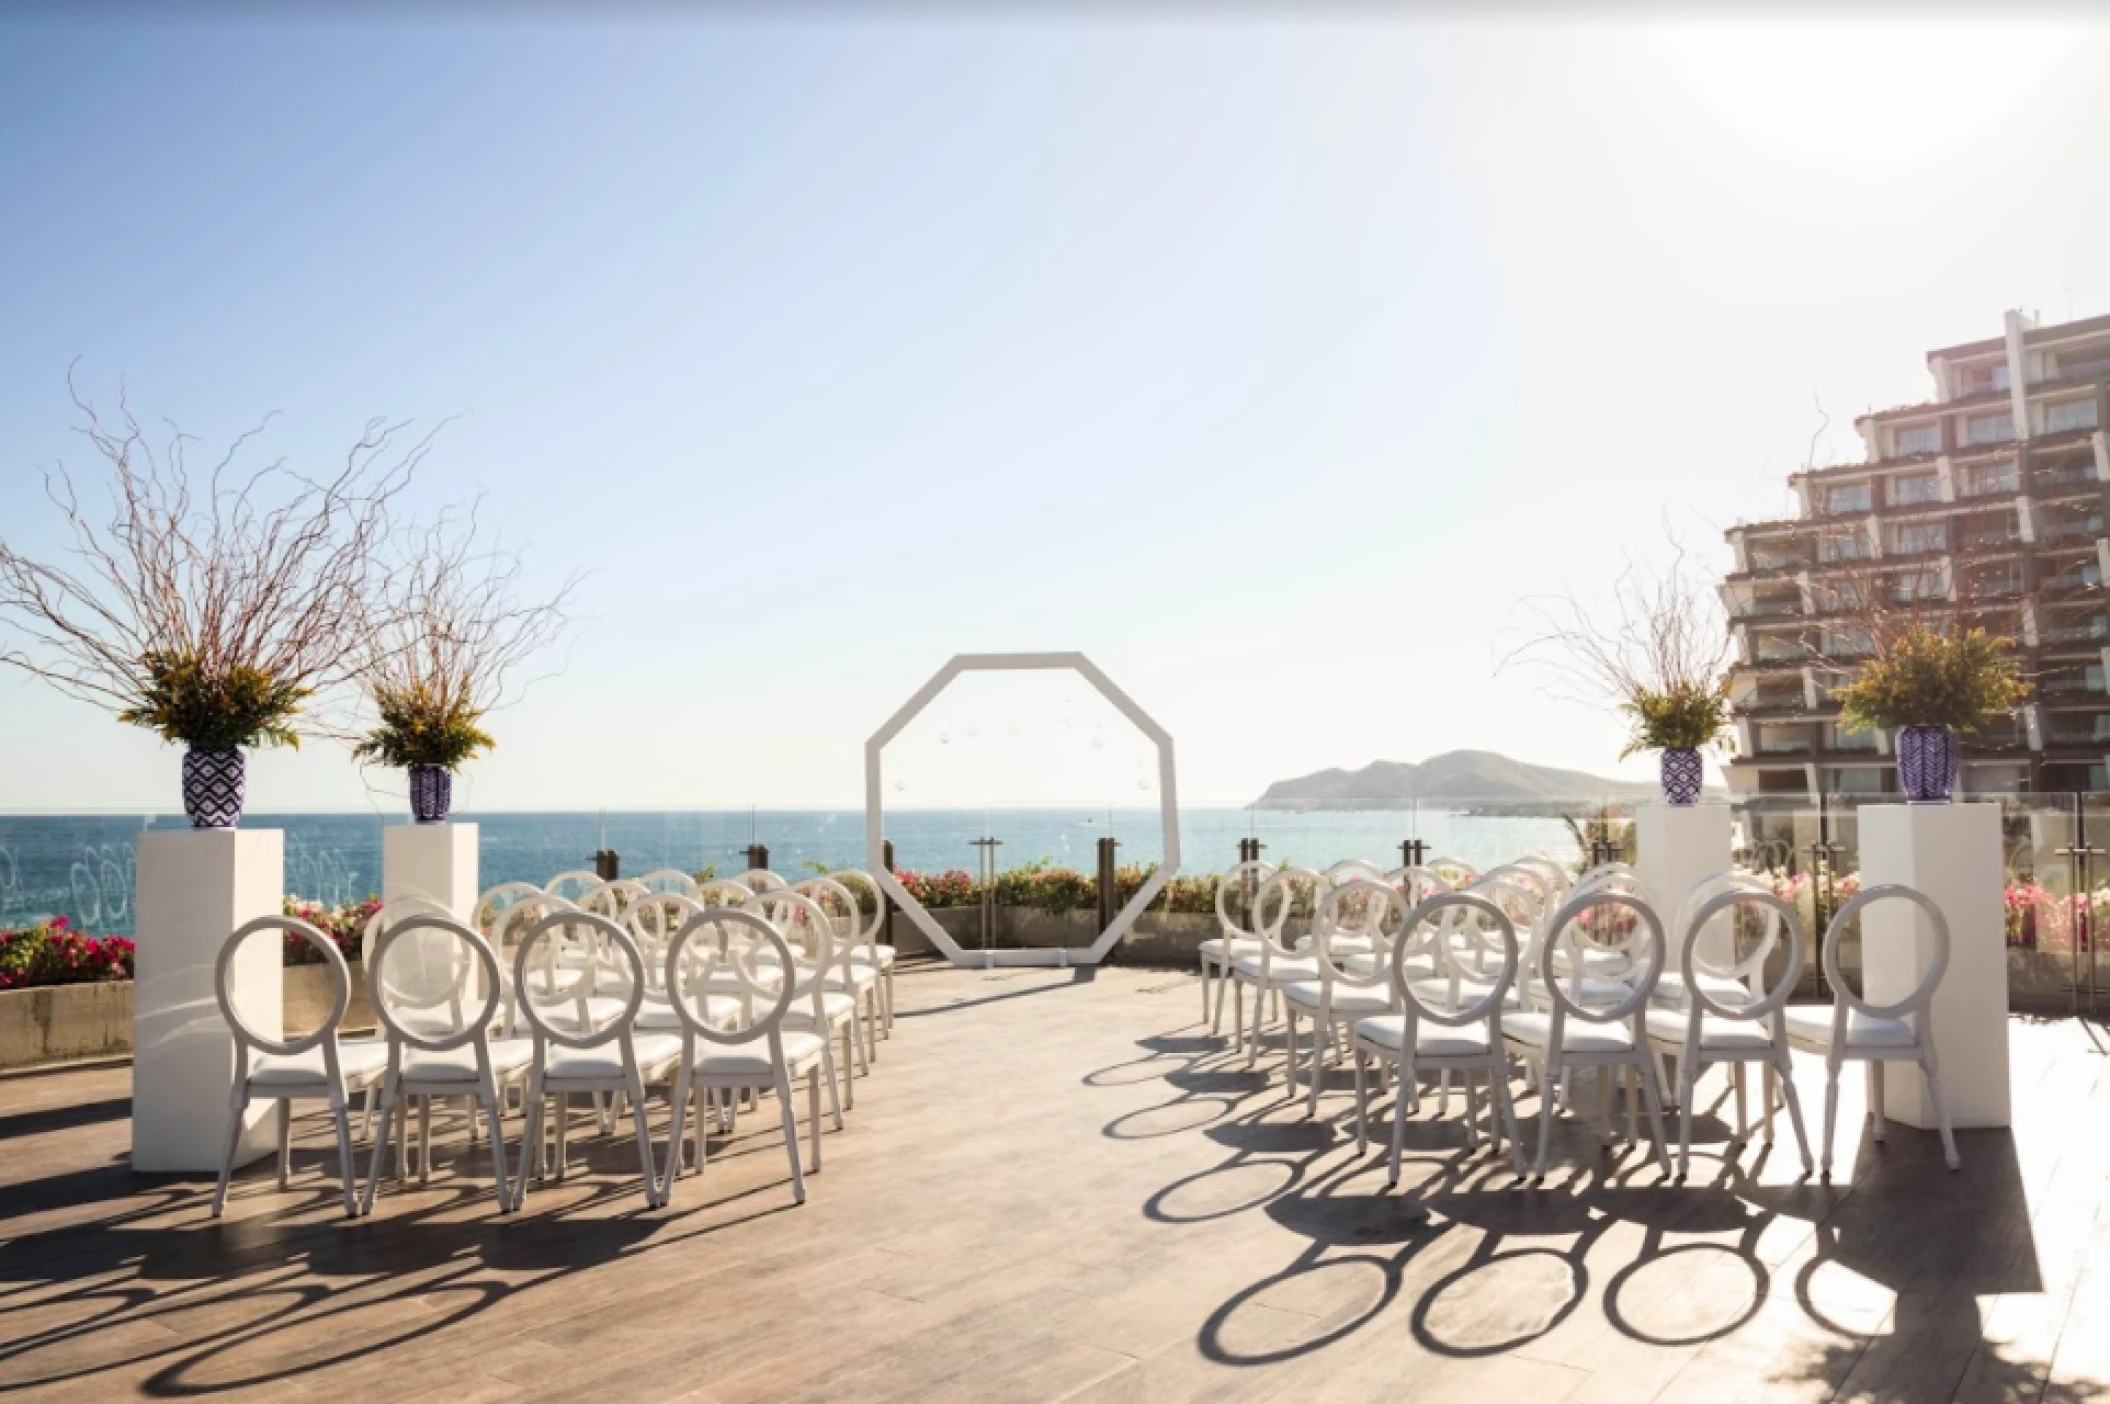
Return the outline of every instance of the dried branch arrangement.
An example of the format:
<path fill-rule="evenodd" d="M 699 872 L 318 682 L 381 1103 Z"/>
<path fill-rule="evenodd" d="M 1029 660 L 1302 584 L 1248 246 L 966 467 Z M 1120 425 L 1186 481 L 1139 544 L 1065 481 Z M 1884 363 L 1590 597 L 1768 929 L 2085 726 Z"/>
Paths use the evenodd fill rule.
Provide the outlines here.
<path fill-rule="evenodd" d="M 1502 660 L 1501 667 L 1525 661 L 1550 673 L 1552 691 L 1567 700 L 1614 707 L 1629 719 L 1632 729 L 1622 758 L 1647 749 L 1697 749 L 1719 741 L 1728 725 L 1727 669 L 1731 648 L 1722 606 L 1702 570 L 1677 543 L 1667 566 L 1656 572 L 1630 561 L 1612 587 L 1609 615 L 1595 613 L 1572 595 L 1529 599 L 1522 604 L 1532 618 L 1529 637 Z"/>
<path fill-rule="evenodd" d="M 361 760 L 399 768 L 433 767 L 451 771 L 495 744 L 481 724 L 488 713 L 515 699 L 526 661 L 556 643 L 569 624 L 565 606 L 579 579 L 571 576 L 549 597 L 531 596 L 526 589 L 523 557 L 485 543 L 474 503 L 463 513 L 448 513 L 427 529 L 405 535 L 391 550 L 373 628 L 368 631 L 356 675 L 378 721 L 354 749 Z"/>
<path fill-rule="evenodd" d="M 263 427 L 242 434 L 207 468 L 193 467 L 193 439 L 173 427 L 158 447 L 122 397 L 111 419 L 82 397 L 69 381 L 83 436 L 107 473 L 107 503 L 88 504 L 74 475 L 62 466 L 46 477 L 46 489 L 70 537 L 59 561 L 35 559 L 0 539 L 0 624 L 16 637 L 0 648 L 2 662 L 172 741 L 205 750 L 284 744 L 325 730 L 314 701 L 347 678 L 362 658 L 380 549 L 392 533 L 391 509 L 430 447 L 432 435 L 410 438 L 404 425 L 370 421 L 333 471 L 312 478 L 278 460 L 250 470 L 241 464 Z"/>

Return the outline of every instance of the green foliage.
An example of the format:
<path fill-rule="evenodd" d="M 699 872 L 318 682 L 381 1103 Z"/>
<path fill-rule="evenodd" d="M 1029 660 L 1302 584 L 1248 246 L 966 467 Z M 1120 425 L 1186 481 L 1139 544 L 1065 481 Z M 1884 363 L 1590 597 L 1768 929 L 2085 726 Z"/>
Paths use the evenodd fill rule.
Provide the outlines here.
<path fill-rule="evenodd" d="M 1631 720 L 1632 730 L 1621 760 L 1645 750 L 1700 749 L 1724 740 L 1729 721 L 1728 680 L 1725 676 L 1712 683 L 1681 682 L 1662 689 L 1635 688 L 1619 709 Z"/>
<path fill-rule="evenodd" d="M 2029 694 L 2010 640 L 1976 628 L 1943 633 L 1917 624 L 1886 642 L 1855 680 L 1833 691 L 1841 707 L 1841 723 L 1854 731 L 1928 726 L 1965 734 L 2021 703 Z"/>
<path fill-rule="evenodd" d="M 354 754 L 360 760 L 395 768 L 430 766 L 452 771 L 496 744 L 478 725 L 484 713 L 464 700 L 448 701 L 425 687 L 413 686 L 401 689 L 375 688 L 373 696 L 381 723 L 355 747 Z"/>
<path fill-rule="evenodd" d="M 158 651 L 147 654 L 142 661 L 149 678 L 140 705 L 119 712 L 118 720 L 155 731 L 166 741 L 208 751 L 283 745 L 298 748 L 299 737 L 290 724 L 313 690 L 275 677 L 259 668 L 243 665 L 211 668 L 189 651 Z"/>

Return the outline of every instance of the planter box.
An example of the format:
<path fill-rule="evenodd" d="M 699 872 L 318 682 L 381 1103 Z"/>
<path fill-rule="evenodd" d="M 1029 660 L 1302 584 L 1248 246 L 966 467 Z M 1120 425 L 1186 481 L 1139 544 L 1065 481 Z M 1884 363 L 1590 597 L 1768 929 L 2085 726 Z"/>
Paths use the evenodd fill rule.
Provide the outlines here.
<path fill-rule="evenodd" d="M 1220 933 L 1214 913 L 1170 913 L 1151 911 L 1143 914 L 1110 955 L 1116 961 L 1152 964 L 1182 964 L 1196 961 L 1199 943 Z M 991 930 L 992 944 L 999 948 L 1076 948 L 1090 946 L 1100 933 L 1095 910 L 1052 914 L 1030 908 L 1000 907 L 994 909 Z M 980 907 L 942 908 L 929 914 L 966 951 L 979 950 L 982 940 Z M 913 921 L 898 912 L 893 916 L 891 943 L 904 955 L 931 953 L 933 948 Z M 1288 925 L 1290 940 L 1301 939 L 1309 925 L 1304 919 L 1294 919 Z"/>
<path fill-rule="evenodd" d="M 133 1044 L 133 984 L 129 981 L 53 986 L 0 992 L 0 1069 L 128 1054 Z M 297 1032 L 314 1028 L 329 1011 L 331 981 L 326 967 L 311 965 L 284 968 L 284 1026 Z M 353 996 L 341 1031 L 347 1036 L 372 1030 L 374 1023 L 361 966 L 352 965 Z"/>

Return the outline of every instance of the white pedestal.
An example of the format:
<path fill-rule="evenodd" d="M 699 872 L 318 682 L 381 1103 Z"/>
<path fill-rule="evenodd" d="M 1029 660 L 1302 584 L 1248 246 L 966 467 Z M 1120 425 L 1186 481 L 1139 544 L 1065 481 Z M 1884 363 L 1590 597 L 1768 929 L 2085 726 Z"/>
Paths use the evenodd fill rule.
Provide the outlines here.
<path fill-rule="evenodd" d="M 1730 808 L 1722 804 L 1699 804 L 1681 807 L 1651 802 L 1637 807 L 1635 822 L 1635 866 L 1665 928 L 1668 968 L 1675 969 L 1684 932 L 1672 928 L 1680 906 L 1699 883 L 1729 871 L 1733 864 Z M 1726 917 L 1714 923 L 1722 949 L 1704 948 L 1709 959 L 1725 963 L 1733 958 L 1734 926 Z"/>
<path fill-rule="evenodd" d="M 283 834 L 275 829 L 148 831 L 137 842 L 132 1167 L 141 1172 L 218 1172 L 224 1148 L 233 1071 L 233 1036 L 218 1007 L 214 985 L 217 960 L 228 937 L 245 922 L 281 911 L 284 892 Z M 252 1029 L 277 1035 L 282 1030 L 282 941 L 262 934 L 245 943 L 232 972 L 233 1000 Z M 241 1165 L 276 1149 L 271 1103 L 252 1103 L 235 1160 Z"/>
<path fill-rule="evenodd" d="M 383 833 L 382 898 L 385 903 L 413 897 L 434 903 L 457 920 L 473 926 L 474 907 L 480 894 L 478 857 L 479 827 L 474 823 L 445 823 L 387 826 Z"/>
<path fill-rule="evenodd" d="M 2003 891 L 2004 877 L 2000 810 L 1996 804 L 1872 805 L 1858 810 L 1863 885 L 1905 884 L 1927 895 L 1946 917 L 1952 942 L 1949 968 L 1932 1004 L 1934 1045 L 1954 1125 L 1958 1128 L 2007 1127 L 2010 1123 L 2008 1000 Z M 1895 1003 L 1918 985 L 1932 961 L 1932 933 L 1927 919 L 1908 903 L 1878 903 L 1863 914 L 1864 997 L 1874 1004 Z M 1885 1088 L 1889 1116 L 1918 1128 L 1936 1124 L 1921 1077 L 1895 1068 Z"/>

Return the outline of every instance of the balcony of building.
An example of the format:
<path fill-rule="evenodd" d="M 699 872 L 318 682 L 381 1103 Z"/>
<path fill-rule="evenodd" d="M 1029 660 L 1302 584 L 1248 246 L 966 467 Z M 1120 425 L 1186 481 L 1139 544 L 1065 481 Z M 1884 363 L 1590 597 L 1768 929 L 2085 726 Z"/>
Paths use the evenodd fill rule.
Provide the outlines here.
<path fill-rule="evenodd" d="M 1758 621 L 1798 617 L 1803 613 L 1803 600 L 1800 590 L 1791 586 L 1775 588 L 1730 589 L 1725 595 L 1725 604 L 1731 619 L 1737 621 Z"/>
<path fill-rule="evenodd" d="M 1889 559 L 1921 558 L 1945 554 L 1951 549 L 1951 520 L 1944 518 L 1891 522 L 1884 533 L 1884 558 Z"/>
<path fill-rule="evenodd" d="M 2098 605 L 2047 605 L 2037 611 L 2036 632 L 2038 647 L 2047 652 L 2099 652 L 2105 644 L 2110 644 L 2110 614 Z"/>
<path fill-rule="evenodd" d="M 2055 600 L 2100 590 L 2102 583 L 2101 566 L 2095 555 L 2091 553 L 2052 563 L 2041 577 L 2039 592 L 2046 599 Z"/>
<path fill-rule="evenodd" d="M 1874 482 L 1865 480 L 1845 483 L 1830 483 L 1820 486 L 1815 495 L 1815 510 L 1818 515 L 1830 517 L 1865 515 L 1875 510 L 1876 492 Z"/>
<path fill-rule="evenodd" d="M 2092 748 L 2099 754 L 2110 750 L 2110 709 L 2093 710 L 2047 710 L 2042 721 L 2046 749 L 2070 751 L 2076 748 Z"/>
<path fill-rule="evenodd" d="M 2086 506 L 2072 504 L 2045 504 L 2039 507 L 2035 515 L 2035 532 L 2037 541 L 2047 546 L 2095 541 L 2104 534 L 2104 514 L 2099 502 Z"/>
<path fill-rule="evenodd" d="M 1959 466 L 1956 473 L 1958 500 L 1972 500 L 2013 496 L 2019 492 L 2021 479 L 2017 464 L 2011 457 Z"/>
<path fill-rule="evenodd" d="M 2031 496 L 2038 501 L 2048 502 L 2100 493 L 2101 487 L 2092 450 L 2036 456 L 2032 458 L 2030 478 Z"/>
<path fill-rule="evenodd" d="M 2105 666 L 2100 661 L 2091 663 L 2070 663 L 2050 665 L 2041 670 L 2034 680 L 2034 694 L 2039 707 L 2046 710 L 2065 709 L 2085 709 L 2110 705 L 2110 688 L 2106 688 Z"/>
<path fill-rule="evenodd" d="M 1975 556 L 2019 550 L 2023 543 L 2018 514 L 2011 506 L 1994 510 L 1978 510 L 1959 515 L 1950 521 L 1958 553 Z"/>
<path fill-rule="evenodd" d="M 1956 598 L 1968 608 L 2020 599 L 2026 588 L 2026 571 L 2019 558 L 1997 561 L 1972 561 L 1962 565 L 1957 572 Z"/>

